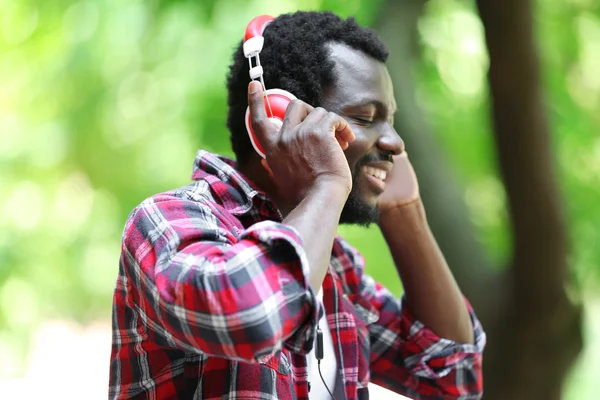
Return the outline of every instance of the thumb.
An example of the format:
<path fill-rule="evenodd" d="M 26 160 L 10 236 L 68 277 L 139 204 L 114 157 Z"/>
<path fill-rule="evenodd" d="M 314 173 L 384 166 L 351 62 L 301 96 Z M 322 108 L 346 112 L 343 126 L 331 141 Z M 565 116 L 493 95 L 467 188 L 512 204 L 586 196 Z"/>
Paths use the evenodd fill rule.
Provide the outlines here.
<path fill-rule="evenodd" d="M 264 94 L 262 86 L 259 81 L 251 81 L 248 87 L 248 103 L 250 114 L 250 121 L 254 132 L 257 138 L 263 147 L 264 148 L 265 142 L 269 140 L 270 128 L 270 123 L 266 114 L 264 102 Z"/>

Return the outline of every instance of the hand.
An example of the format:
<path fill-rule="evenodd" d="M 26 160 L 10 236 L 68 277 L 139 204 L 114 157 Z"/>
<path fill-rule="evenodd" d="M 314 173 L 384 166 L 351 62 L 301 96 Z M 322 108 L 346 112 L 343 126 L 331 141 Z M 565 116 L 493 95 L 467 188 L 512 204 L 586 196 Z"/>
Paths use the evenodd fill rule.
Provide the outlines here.
<path fill-rule="evenodd" d="M 391 172 L 387 176 L 386 183 L 386 187 L 383 194 L 379 197 L 378 204 L 379 208 L 383 212 L 396 208 L 403 207 L 420 199 L 418 181 L 414 170 L 406 152 L 404 152 L 394 157 L 394 165 Z"/>
<path fill-rule="evenodd" d="M 252 127 L 265 155 L 263 165 L 270 174 L 278 190 L 279 201 L 286 204 L 277 204 L 281 207 L 294 208 L 314 187 L 335 187 L 348 196 L 352 187 L 352 179 L 348 163 L 343 152 L 355 138 L 354 134 L 346 121 L 338 115 L 321 108 L 315 108 L 299 100 L 295 100 L 288 106 L 281 130 L 277 129 L 269 120 L 266 114 L 262 86 L 257 82 L 251 82 L 249 86 L 248 98 Z"/>

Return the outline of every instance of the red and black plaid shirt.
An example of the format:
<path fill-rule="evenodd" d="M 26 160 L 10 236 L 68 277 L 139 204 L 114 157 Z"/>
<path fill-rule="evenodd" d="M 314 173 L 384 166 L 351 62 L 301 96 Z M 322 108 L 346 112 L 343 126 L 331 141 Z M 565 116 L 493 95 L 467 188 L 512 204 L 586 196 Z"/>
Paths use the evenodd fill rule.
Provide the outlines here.
<path fill-rule="evenodd" d="M 439 337 L 414 318 L 400 300 L 365 273 L 363 257 L 339 236 L 335 239 L 329 270 L 323 283 L 323 309 L 308 283 L 308 262 L 300 237 L 293 228 L 282 223 L 281 216 L 271 201 L 236 170 L 231 160 L 200 150 L 194 163 L 193 184 L 148 198 L 131 213 L 124 230 L 120 262 L 113 307 L 113 339 L 110 369 L 109 399 L 308 399 L 309 389 L 306 355 L 312 349 L 319 315 L 324 312 L 330 327 L 346 398 L 352 400 L 364 397 L 369 381 L 414 399 L 480 399 L 482 391 L 482 354 L 486 337 L 468 302 L 474 327 L 475 344 L 461 344 Z"/>

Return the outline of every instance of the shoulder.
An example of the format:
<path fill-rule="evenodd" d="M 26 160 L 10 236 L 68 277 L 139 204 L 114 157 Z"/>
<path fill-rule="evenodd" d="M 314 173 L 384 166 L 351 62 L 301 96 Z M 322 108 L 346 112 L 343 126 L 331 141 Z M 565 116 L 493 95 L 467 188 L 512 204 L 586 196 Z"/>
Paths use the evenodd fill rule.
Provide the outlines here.
<path fill-rule="evenodd" d="M 206 229 L 210 227 L 221 230 L 234 231 L 238 223 L 234 216 L 230 215 L 220 203 L 218 198 L 211 189 L 209 184 L 202 179 L 181 187 L 149 196 L 134 207 L 127 217 L 123 233 L 124 238 L 133 232 L 137 232 L 146 235 L 152 232 L 164 231 L 170 227 Z"/>
<path fill-rule="evenodd" d="M 208 184 L 204 181 L 200 180 L 178 188 L 167 191 L 154 194 L 146 198 L 134 207 L 128 216 L 128 220 L 134 219 L 138 214 L 149 212 L 153 213 L 162 211 L 169 208 L 179 208 L 185 209 L 191 207 L 210 207 L 217 203 L 211 192 Z"/>

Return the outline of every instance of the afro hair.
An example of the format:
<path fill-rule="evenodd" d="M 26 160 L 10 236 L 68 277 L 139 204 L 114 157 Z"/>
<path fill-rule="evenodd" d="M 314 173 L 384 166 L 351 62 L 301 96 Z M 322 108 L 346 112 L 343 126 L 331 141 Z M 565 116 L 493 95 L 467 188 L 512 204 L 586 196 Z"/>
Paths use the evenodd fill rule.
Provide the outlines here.
<path fill-rule="evenodd" d="M 279 88 L 290 92 L 303 101 L 317 108 L 322 103 L 324 90 L 335 82 L 334 63 L 329 58 L 327 43 L 340 43 L 361 51 L 379 61 L 385 62 L 389 54 L 385 45 L 373 30 L 360 26 L 352 17 L 344 20 L 332 12 L 299 11 L 294 13 L 280 15 L 268 25 L 264 33 L 264 47 L 260 54 L 261 62 L 264 68 L 264 78 L 267 88 Z M 227 79 L 228 97 L 228 109 L 227 125 L 229 129 L 231 142 L 238 164 L 245 164 L 254 150 L 248 136 L 245 124 L 245 113 L 248 105 L 247 98 L 247 89 L 250 81 L 248 62 L 243 53 L 243 40 L 235 50 Z"/>

